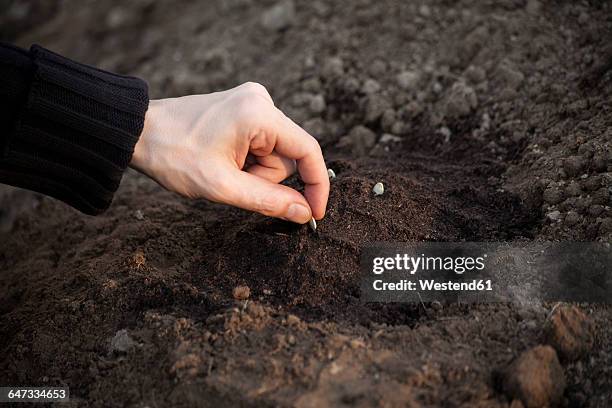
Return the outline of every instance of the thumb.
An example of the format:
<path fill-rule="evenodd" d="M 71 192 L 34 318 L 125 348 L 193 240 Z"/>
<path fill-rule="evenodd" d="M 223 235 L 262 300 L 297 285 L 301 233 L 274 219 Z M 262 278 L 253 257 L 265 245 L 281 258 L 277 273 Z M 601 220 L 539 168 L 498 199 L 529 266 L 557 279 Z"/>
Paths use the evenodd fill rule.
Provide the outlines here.
<path fill-rule="evenodd" d="M 297 191 L 281 184 L 276 184 L 258 176 L 234 168 L 224 175 L 229 186 L 223 200 L 225 203 L 248 210 L 260 213 L 264 215 L 283 219 L 301 224 L 307 223 L 312 217 L 311 209 L 304 196 Z"/>

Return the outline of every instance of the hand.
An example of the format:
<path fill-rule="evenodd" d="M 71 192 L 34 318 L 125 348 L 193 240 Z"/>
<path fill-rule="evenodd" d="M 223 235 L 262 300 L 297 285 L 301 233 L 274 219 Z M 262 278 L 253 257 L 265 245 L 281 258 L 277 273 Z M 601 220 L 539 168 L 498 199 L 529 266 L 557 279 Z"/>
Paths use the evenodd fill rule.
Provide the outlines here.
<path fill-rule="evenodd" d="M 235 88 L 221 92 L 150 101 L 142 134 L 136 146 L 130 165 L 152 178 L 167 189 L 191 198 L 203 198 L 299 223 L 306 223 L 313 217 L 320 220 L 324 216 L 329 192 L 329 180 L 320 147 L 316 140 L 275 107 L 270 96 L 264 87 L 255 83 L 246 83 Z M 304 195 L 279 183 L 295 172 L 296 166 L 305 185 Z"/>

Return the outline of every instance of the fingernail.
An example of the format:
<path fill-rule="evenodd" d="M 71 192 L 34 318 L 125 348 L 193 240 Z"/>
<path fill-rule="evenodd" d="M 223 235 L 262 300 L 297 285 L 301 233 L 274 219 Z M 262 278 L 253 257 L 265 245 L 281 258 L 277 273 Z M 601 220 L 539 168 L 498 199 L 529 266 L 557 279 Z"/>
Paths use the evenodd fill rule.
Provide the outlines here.
<path fill-rule="evenodd" d="M 289 206 L 286 214 L 286 218 L 290 220 L 295 222 L 304 223 L 308 221 L 311 217 L 309 209 L 300 204 L 294 203 Z"/>

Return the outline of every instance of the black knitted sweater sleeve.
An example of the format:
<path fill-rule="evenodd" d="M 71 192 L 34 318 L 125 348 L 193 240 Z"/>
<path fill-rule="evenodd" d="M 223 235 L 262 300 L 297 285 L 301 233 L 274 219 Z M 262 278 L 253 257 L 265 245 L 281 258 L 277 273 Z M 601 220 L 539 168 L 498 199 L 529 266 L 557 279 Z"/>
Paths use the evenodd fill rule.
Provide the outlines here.
<path fill-rule="evenodd" d="M 63 201 L 85 213 L 95 215 L 107 209 L 133 154 L 133 150 L 143 128 L 148 102 L 147 83 L 137 78 L 117 75 L 75 62 L 36 45 L 28 51 L 9 45 L 0 44 L 0 182 L 36 191 Z"/>

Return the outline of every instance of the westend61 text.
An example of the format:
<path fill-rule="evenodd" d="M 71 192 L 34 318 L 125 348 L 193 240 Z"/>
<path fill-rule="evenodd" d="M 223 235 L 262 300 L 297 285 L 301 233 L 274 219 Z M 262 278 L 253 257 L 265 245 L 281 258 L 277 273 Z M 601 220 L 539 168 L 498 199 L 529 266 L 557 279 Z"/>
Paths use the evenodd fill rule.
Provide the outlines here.
<path fill-rule="evenodd" d="M 419 279 L 418 282 L 406 280 L 405 279 L 395 282 L 385 282 L 381 280 L 377 280 L 373 281 L 373 288 L 377 291 L 493 291 L 493 286 L 491 280 L 476 279 L 471 281 L 457 282 L 448 281 L 444 282 L 438 282 L 432 279 Z"/>

